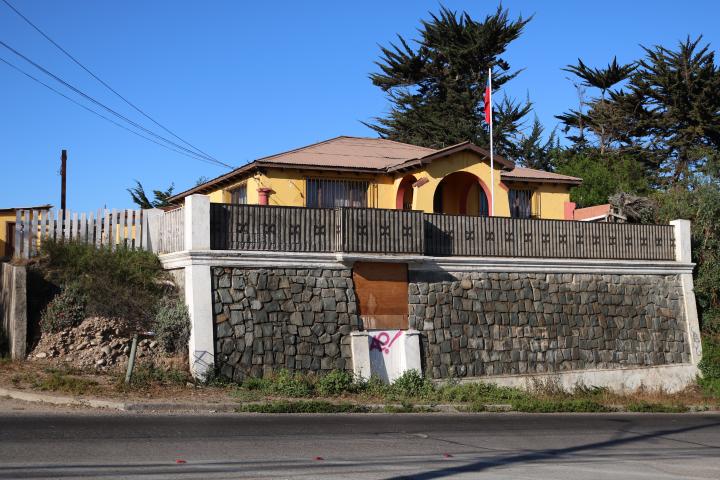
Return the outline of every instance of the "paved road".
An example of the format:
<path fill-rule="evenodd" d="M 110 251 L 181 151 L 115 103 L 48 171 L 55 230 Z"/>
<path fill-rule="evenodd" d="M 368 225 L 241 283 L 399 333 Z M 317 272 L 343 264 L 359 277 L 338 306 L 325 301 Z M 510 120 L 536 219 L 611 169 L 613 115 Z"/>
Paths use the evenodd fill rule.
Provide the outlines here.
<path fill-rule="evenodd" d="M 100 413 L 89 411 L 50 411 L 7 409 L 0 409 L 0 479 L 33 478 L 223 478 L 345 478 L 349 479 L 402 478 L 425 479 L 451 478 L 576 479 L 610 478 L 625 479 L 720 479 L 720 415 L 702 414 L 674 415 L 538 415 L 504 414 L 448 415 L 442 414 L 374 415 L 167 415 Z"/>

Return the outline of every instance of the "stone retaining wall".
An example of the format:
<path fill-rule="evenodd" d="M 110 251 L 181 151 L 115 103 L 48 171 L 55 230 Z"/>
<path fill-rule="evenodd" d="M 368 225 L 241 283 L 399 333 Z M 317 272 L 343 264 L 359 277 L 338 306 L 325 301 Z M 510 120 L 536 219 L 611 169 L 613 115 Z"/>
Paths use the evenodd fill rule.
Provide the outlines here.
<path fill-rule="evenodd" d="M 262 269 L 213 267 L 212 272 L 215 332 L 215 364 L 222 376 L 240 381 L 247 376 L 257 377 L 281 368 L 307 373 L 329 371 L 335 369 L 352 369 L 349 334 L 360 327 L 351 269 L 289 269 L 274 268 Z"/>
<path fill-rule="evenodd" d="M 447 273 L 412 271 L 409 285 L 410 327 L 423 331 L 424 369 L 434 378 L 538 373 L 577 370 L 666 365 L 690 362 L 690 350 L 682 307 L 682 289 L 678 275 L 615 275 L 516 273 Z"/>

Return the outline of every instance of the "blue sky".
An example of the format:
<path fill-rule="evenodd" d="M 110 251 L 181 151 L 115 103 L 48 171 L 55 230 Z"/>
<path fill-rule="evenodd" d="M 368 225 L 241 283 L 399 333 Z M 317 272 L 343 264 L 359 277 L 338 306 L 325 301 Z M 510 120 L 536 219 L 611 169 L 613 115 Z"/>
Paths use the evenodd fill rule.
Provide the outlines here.
<path fill-rule="evenodd" d="M 361 122 L 383 113 L 389 108 L 382 92 L 367 79 L 378 56 L 378 44 L 386 44 L 398 33 L 413 38 L 420 19 L 439 8 L 437 1 L 260 1 L 92 1 L 11 0 L 19 10 L 114 88 L 184 138 L 227 164 L 239 165 L 256 158 L 339 135 L 375 136 Z M 59 202 L 59 158 L 62 147 L 69 150 L 68 206 L 76 211 L 133 207 L 126 189 L 138 178 L 148 189 L 163 188 L 174 182 L 178 191 L 194 185 L 199 176 L 213 177 L 227 170 L 193 160 L 150 143 L 109 124 L 0 63 L 0 207 Z M 512 44 L 506 56 L 513 67 L 526 70 L 505 89 L 508 96 L 531 97 L 538 117 L 549 130 L 557 124 L 553 116 L 578 103 L 575 92 L 561 68 L 579 57 L 592 66 L 605 65 L 615 54 L 624 63 L 641 55 L 640 45 L 675 45 L 680 38 L 702 34 L 716 51 L 720 43 L 717 20 L 720 16 L 720 1 L 553 1 L 505 0 L 512 15 L 535 16 L 520 39 Z M 73 84 L 125 114 L 141 118 L 70 61 L 0 2 L 0 39 Z M 494 1 L 447 1 L 443 4 L 480 18 L 497 8 Z M 32 72 L 30 67 L 1 47 L 0 56 Z"/>

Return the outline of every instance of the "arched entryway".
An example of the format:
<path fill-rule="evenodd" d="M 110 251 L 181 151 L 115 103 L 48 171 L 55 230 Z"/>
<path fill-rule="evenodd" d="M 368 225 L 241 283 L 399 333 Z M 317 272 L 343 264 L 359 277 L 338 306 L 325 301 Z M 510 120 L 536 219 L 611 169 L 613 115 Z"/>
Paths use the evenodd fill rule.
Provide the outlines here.
<path fill-rule="evenodd" d="M 396 197 L 396 209 L 401 210 L 412 210 L 413 198 L 413 184 L 418 180 L 412 175 L 408 175 L 402 179 L 399 185 Z"/>
<path fill-rule="evenodd" d="M 484 216 L 489 215 L 489 193 L 485 185 L 479 178 L 472 174 L 467 172 L 455 172 L 444 177 L 436 188 L 433 199 L 433 212 L 440 213 L 461 215 Z"/>

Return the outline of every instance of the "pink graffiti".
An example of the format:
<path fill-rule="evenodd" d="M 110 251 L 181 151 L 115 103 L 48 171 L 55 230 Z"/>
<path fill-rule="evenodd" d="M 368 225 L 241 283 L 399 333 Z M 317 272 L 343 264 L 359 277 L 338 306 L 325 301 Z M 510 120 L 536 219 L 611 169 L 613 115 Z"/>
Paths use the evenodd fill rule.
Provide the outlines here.
<path fill-rule="evenodd" d="M 386 354 L 390 354 L 390 349 L 394 342 L 402 335 L 403 331 L 397 331 L 395 335 L 391 338 L 388 332 L 383 331 L 378 334 L 371 337 L 370 350 L 376 350 L 381 351 Z"/>

